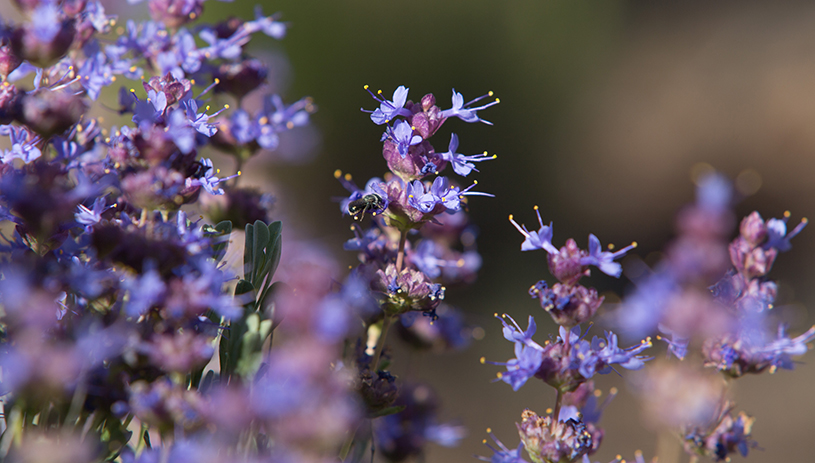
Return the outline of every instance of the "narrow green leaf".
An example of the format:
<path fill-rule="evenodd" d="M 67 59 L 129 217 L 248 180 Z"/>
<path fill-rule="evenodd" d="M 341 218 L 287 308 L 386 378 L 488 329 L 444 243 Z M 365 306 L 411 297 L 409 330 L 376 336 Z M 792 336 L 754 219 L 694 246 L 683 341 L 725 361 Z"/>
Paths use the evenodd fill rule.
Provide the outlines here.
<path fill-rule="evenodd" d="M 263 276 L 261 273 L 268 259 L 268 249 L 270 238 L 269 229 L 263 221 L 259 220 L 254 223 L 254 242 L 252 262 L 252 278 L 250 281 L 257 287 L 259 287 Z"/>
<path fill-rule="evenodd" d="M 252 271 L 252 261 L 254 253 L 254 226 L 248 223 L 245 227 L 245 236 L 244 259 L 244 279 L 250 280 Z"/>
<path fill-rule="evenodd" d="M 406 408 L 406 406 L 403 405 L 399 406 L 394 406 L 383 409 L 373 413 L 369 414 L 368 418 L 373 418 L 390 415 L 395 414 L 400 412 Z"/>

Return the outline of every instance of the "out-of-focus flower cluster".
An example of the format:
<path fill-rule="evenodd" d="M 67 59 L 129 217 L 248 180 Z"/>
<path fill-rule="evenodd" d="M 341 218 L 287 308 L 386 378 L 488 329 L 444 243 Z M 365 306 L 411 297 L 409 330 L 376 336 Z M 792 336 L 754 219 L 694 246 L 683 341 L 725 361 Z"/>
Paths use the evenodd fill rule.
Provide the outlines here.
<path fill-rule="evenodd" d="M 676 433 L 693 460 L 703 455 L 722 462 L 738 451 L 744 457 L 756 444 L 751 435 L 754 419 L 743 412 L 734 413 L 734 404 L 728 399 L 728 382 L 747 374 L 793 368 L 792 356 L 804 354 L 815 337 L 815 327 L 795 337 L 787 336 L 785 325 L 774 322 L 770 316 L 778 286 L 766 277 L 779 253 L 791 249 L 790 240 L 806 226 L 806 218 L 788 233 L 789 212 L 781 219 L 765 220 L 755 211 L 741 222 L 738 235 L 728 246 L 727 239 L 734 223 L 731 184 L 719 174 L 709 173 L 698 178 L 698 201 L 679 213 L 678 235 L 655 270 L 641 268 L 636 288 L 610 316 L 619 331 L 629 338 L 656 334 L 676 361 L 660 361 L 633 376 L 633 386 L 643 401 L 646 420 L 656 429 Z M 531 339 L 537 329 L 532 315 L 525 331 L 508 315 L 501 316 L 504 337 L 515 345 L 515 358 L 505 362 L 487 362 L 507 368 L 497 376 L 516 390 L 534 377 L 557 389 L 555 408 L 542 417 L 526 409 L 518 426 L 521 443 L 514 451 L 496 439 L 491 462 L 523 462 L 522 449 L 535 463 L 588 462 L 605 434 L 596 424 L 600 414 L 591 393 L 595 389 L 589 380 L 595 373 L 609 372 L 614 365 L 633 370 L 642 369 L 648 359 L 639 354 L 651 345 L 650 337 L 627 349 L 618 348 L 618 336 L 606 330 L 605 341 L 596 337 L 590 343 L 582 338 L 579 325 L 592 317 L 602 302 L 596 291 L 580 286 L 577 280 L 589 275 L 589 264 L 614 277 L 622 275 L 622 266 L 614 261 L 636 245 L 615 252 L 601 251 L 599 239 L 590 234 L 588 251 L 580 250 L 572 239 L 561 250 L 552 245 L 552 224 L 545 226 L 538 212 L 539 231 L 531 231 L 509 219 L 525 238 L 521 250 L 546 250 L 550 272 L 559 281 L 551 287 L 543 280 L 530 287 L 530 294 L 560 327 L 560 336 L 541 345 Z M 635 461 L 645 461 L 639 453 Z"/>
<path fill-rule="evenodd" d="M 332 260 L 296 246 L 281 260 L 282 225 L 269 219 L 273 198 L 260 190 L 238 187 L 239 173 L 223 176 L 201 152 L 211 147 L 235 156 L 238 166 L 262 149 L 276 149 L 280 133 L 307 123 L 313 107 L 308 98 L 288 105 L 277 95 L 265 94 L 268 65 L 249 56 L 244 48 L 254 34 L 283 38 L 287 24 L 258 10 L 253 20 L 230 18 L 216 24 L 198 23 L 205 1 L 147 0 L 153 20 L 119 22 L 96 1 L 15 1 L 25 18 L 21 24 L 0 21 L 0 134 L 9 141 L 0 152 L 0 359 L 3 418 L 0 458 L 5 461 L 320 461 L 335 457 L 347 433 L 361 418 L 359 402 L 349 385 L 355 380 L 349 369 L 340 367 L 341 341 L 346 332 L 320 319 L 319 311 L 347 310 L 353 295 L 335 292 L 329 283 L 339 278 Z M 233 228 L 245 229 L 243 269 L 234 273 L 224 260 Z M 253 115 L 242 109 L 241 101 L 250 91 L 262 97 L 265 104 Z M 117 127 L 107 127 L 94 113 L 111 108 L 124 117 Z M 210 219 L 191 218 L 197 205 Z M 272 332 L 280 333 L 274 349 L 270 349 Z"/>

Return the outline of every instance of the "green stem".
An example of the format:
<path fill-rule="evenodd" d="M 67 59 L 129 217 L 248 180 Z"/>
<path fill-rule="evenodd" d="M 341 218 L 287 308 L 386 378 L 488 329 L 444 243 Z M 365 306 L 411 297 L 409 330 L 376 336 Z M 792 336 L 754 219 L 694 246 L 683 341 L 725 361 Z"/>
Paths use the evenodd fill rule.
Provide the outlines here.
<path fill-rule="evenodd" d="M 558 387 L 557 391 L 556 402 L 553 415 L 553 418 L 551 422 L 550 432 L 554 434 L 558 421 L 559 414 L 561 409 L 563 395 L 560 389 Z"/>
<path fill-rule="evenodd" d="M 341 462 L 344 462 L 349 454 L 354 442 L 356 433 L 358 427 L 356 427 L 351 430 L 349 437 L 342 447 L 340 451 L 339 458 Z"/>
<path fill-rule="evenodd" d="M 405 247 L 407 238 L 407 232 L 408 231 L 404 230 L 399 233 L 401 233 L 399 246 L 396 265 L 397 274 L 401 271 L 403 264 L 405 251 Z"/>
<path fill-rule="evenodd" d="M 386 337 L 391 324 L 393 320 L 393 317 L 389 315 L 385 315 L 382 328 L 375 350 L 371 364 L 372 373 L 378 371 L 378 367 L 381 355 L 384 348 L 385 342 Z"/>

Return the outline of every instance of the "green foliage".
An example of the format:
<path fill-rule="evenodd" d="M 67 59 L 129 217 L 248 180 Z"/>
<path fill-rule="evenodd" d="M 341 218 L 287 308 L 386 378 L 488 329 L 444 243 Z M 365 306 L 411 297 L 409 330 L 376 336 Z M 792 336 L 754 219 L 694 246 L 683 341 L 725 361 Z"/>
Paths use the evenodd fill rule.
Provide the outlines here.
<path fill-rule="evenodd" d="M 222 336 L 219 348 L 219 355 L 222 377 L 229 379 L 235 375 L 244 378 L 250 378 L 257 372 L 262 360 L 261 349 L 266 340 L 270 337 L 275 326 L 271 318 L 271 312 L 267 311 L 269 298 L 279 284 L 273 284 L 272 279 L 280 261 L 281 252 L 282 224 L 278 221 L 268 225 L 259 220 L 252 224 L 247 224 L 245 230 L 244 267 L 244 278 L 239 281 L 234 290 L 236 299 L 243 302 L 243 311 L 241 317 L 228 323 Z"/>

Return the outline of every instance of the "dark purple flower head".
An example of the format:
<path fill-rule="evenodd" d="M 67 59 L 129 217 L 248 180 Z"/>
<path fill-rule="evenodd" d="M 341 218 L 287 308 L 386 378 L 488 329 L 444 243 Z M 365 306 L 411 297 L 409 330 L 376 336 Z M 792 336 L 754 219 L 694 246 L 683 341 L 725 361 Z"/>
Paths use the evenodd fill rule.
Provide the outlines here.
<path fill-rule="evenodd" d="M 378 270 L 376 279 L 373 283 L 373 288 L 381 293 L 383 310 L 388 314 L 400 314 L 412 311 L 431 312 L 441 303 L 444 297 L 444 287 L 433 283 L 421 272 L 408 268 L 403 269 L 397 273 L 395 265 L 391 263 L 383 270 Z"/>
<path fill-rule="evenodd" d="M 213 76 L 215 80 L 218 84 L 215 89 L 216 92 L 224 92 L 232 94 L 239 100 L 258 87 L 265 82 L 268 72 L 268 68 L 262 61 L 255 59 L 246 59 L 236 63 L 223 63 L 214 71 Z"/>
<path fill-rule="evenodd" d="M 156 21 L 163 22 L 168 29 L 176 29 L 185 24 L 196 19 L 203 12 L 203 0 L 148 0 L 148 7 L 152 18 Z"/>
<path fill-rule="evenodd" d="M 452 108 L 441 112 L 441 118 L 457 117 L 466 122 L 482 122 L 492 126 L 491 122 L 484 120 L 477 116 L 477 111 L 484 109 L 499 103 L 499 99 L 495 97 L 495 100 L 483 105 L 475 107 L 470 106 L 486 98 L 492 97 L 494 93 L 490 92 L 465 103 L 462 95 L 453 89 L 452 100 Z"/>
<path fill-rule="evenodd" d="M 11 33 L 11 47 L 15 55 L 36 65 L 46 67 L 53 65 L 67 53 L 74 39 L 75 33 L 74 20 L 63 18 L 56 2 L 41 2 L 30 14 L 30 21 L 23 26 L 15 28 Z"/>
<path fill-rule="evenodd" d="M 408 89 L 403 86 L 399 86 L 394 92 L 392 100 L 386 100 L 382 95 L 381 89 L 375 94 L 366 85 L 364 88 L 376 101 L 380 103 L 380 107 L 373 111 L 361 110 L 371 114 L 371 120 L 378 125 L 388 124 L 398 116 L 411 116 L 412 112 L 404 107 L 407 101 Z"/>
<path fill-rule="evenodd" d="M 21 99 L 22 113 L 22 122 L 32 130 L 45 137 L 61 134 L 77 123 L 87 110 L 89 105 L 85 98 L 64 90 L 54 90 L 43 88 L 38 91 L 27 94 Z"/>
<path fill-rule="evenodd" d="M 490 156 L 486 152 L 481 155 L 474 155 L 466 156 L 456 152 L 459 143 L 457 134 L 453 133 L 449 144 L 448 151 L 440 154 L 443 159 L 451 164 L 454 171 L 461 176 L 466 176 L 474 170 L 479 171 L 472 163 L 495 159 L 498 156 L 494 155 Z"/>
<path fill-rule="evenodd" d="M 415 179 L 420 179 L 430 174 L 443 170 L 446 166 L 446 161 L 436 152 L 431 144 L 426 140 L 421 141 L 417 144 L 409 147 L 404 157 L 400 152 L 400 145 L 390 139 L 386 139 L 383 144 L 383 156 L 387 162 L 389 170 L 404 180 L 408 182 Z"/>
<path fill-rule="evenodd" d="M 9 41 L 7 39 L 0 37 L 0 77 L 5 82 L 9 74 L 19 67 L 22 63 L 23 59 L 13 51 Z M 0 36 L 3 33 L 0 29 Z"/>
<path fill-rule="evenodd" d="M 434 391 L 424 384 L 406 384 L 394 405 L 405 407 L 401 412 L 383 417 L 375 421 L 375 427 L 376 439 L 380 450 L 389 461 L 397 462 L 423 455 L 425 443 L 432 442 L 448 447 L 456 446 L 466 433 L 464 427 L 438 422 L 438 400 Z"/>
<path fill-rule="evenodd" d="M 574 462 L 591 451 L 593 446 L 591 433 L 587 430 L 584 422 L 579 419 L 570 419 L 552 424 L 553 417 L 549 415 L 541 417 L 532 411 L 527 409 L 522 413 L 522 422 L 516 425 L 527 452 L 532 460 L 538 462 Z"/>
<path fill-rule="evenodd" d="M 599 296 L 596 290 L 592 288 L 587 288 L 579 284 L 571 285 L 565 285 L 558 282 L 549 289 L 544 280 L 531 287 L 529 292 L 532 297 L 539 300 L 541 307 L 549 313 L 558 325 L 570 327 L 577 325 L 592 318 L 605 298 Z"/>
<path fill-rule="evenodd" d="M 750 448 L 755 448 L 758 444 L 752 439 L 751 429 L 755 419 L 741 411 L 734 419 L 731 410 L 727 410 L 720 418 L 714 429 L 704 430 L 697 427 L 685 435 L 685 450 L 692 455 L 699 454 L 710 456 L 717 462 L 724 461 L 730 461 L 730 455 L 738 452 L 743 457 L 747 457 Z"/>

